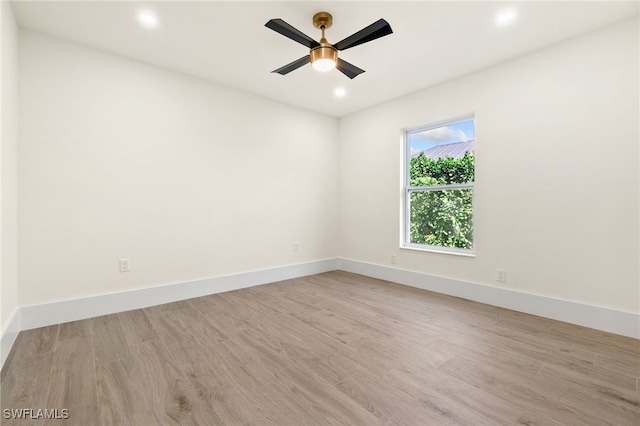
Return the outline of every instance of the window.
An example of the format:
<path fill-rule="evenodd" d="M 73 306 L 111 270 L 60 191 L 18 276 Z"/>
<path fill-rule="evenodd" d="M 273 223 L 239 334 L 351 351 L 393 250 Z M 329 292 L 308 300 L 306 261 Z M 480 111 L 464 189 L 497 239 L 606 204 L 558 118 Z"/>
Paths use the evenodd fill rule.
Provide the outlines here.
<path fill-rule="evenodd" d="M 405 152 L 404 229 L 403 247 L 463 254 L 474 254 L 473 194 L 475 175 L 475 125 L 473 115 L 440 123 L 405 132 Z"/>

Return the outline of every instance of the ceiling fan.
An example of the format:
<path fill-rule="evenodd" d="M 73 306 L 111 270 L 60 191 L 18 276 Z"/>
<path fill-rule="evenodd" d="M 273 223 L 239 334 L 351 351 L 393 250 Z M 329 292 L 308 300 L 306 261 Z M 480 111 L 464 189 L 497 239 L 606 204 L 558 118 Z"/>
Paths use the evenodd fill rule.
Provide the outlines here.
<path fill-rule="evenodd" d="M 270 19 L 265 26 L 309 48 L 309 54 L 271 72 L 285 75 L 311 62 L 314 69 L 321 71 L 326 71 L 336 68 L 348 77 L 352 79 L 365 71 L 339 58 L 338 52 L 376 39 L 390 34 L 393 32 L 387 21 L 381 19 L 333 45 L 328 42 L 325 37 L 325 30 L 332 26 L 332 15 L 327 12 L 318 12 L 313 17 L 313 25 L 323 32 L 319 42 L 314 40 L 281 19 Z"/>

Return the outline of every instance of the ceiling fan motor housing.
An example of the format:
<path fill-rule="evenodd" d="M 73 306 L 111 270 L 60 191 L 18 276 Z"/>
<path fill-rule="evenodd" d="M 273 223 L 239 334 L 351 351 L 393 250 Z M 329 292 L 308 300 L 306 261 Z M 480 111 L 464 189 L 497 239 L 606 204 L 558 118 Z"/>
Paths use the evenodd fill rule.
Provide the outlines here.
<path fill-rule="evenodd" d="M 338 59 L 338 51 L 333 46 L 328 43 L 323 39 L 321 42 L 321 46 L 311 49 L 310 54 L 312 64 L 318 60 L 325 59 L 332 60 L 335 64 Z"/>
<path fill-rule="evenodd" d="M 338 50 L 334 47 L 326 40 L 324 31 L 332 26 L 332 15 L 327 12 L 318 12 L 313 17 L 313 25 L 322 31 L 322 37 L 320 41 L 320 46 L 310 49 L 310 59 L 312 66 L 316 66 L 320 60 L 321 63 L 328 64 L 330 60 L 333 66 L 325 65 L 317 69 L 326 70 L 334 68 L 338 58 Z"/>

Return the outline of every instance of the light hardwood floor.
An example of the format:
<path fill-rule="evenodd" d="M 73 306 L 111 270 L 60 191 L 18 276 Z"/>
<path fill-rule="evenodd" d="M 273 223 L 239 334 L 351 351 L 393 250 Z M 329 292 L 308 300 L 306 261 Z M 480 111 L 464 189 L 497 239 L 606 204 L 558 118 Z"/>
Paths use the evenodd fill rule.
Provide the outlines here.
<path fill-rule="evenodd" d="M 69 409 L 69 419 L 51 423 L 86 425 L 225 424 L 234 425 L 375 425 L 380 424 L 435 425 L 463 424 L 474 425 L 640 425 L 640 341 L 343 272 L 333 272 L 148 308 L 21 332 L 2 372 L 1 408 Z M 49 423 L 3 419 L 2 424 Z"/>

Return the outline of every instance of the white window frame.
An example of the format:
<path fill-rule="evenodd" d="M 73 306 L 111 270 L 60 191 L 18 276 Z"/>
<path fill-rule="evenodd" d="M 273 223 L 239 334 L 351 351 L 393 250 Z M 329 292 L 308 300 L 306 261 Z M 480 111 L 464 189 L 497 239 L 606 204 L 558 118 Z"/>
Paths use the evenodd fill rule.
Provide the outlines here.
<path fill-rule="evenodd" d="M 409 135 L 445 126 L 473 120 L 475 125 L 475 114 L 469 114 L 467 115 L 430 124 L 426 126 L 422 126 L 403 130 L 403 171 L 402 212 L 403 222 L 400 248 L 414 250 L 475 257 L 476 239 L 475 178 L 475 171 L 474 174 L 474 182 L 459 184 L 454 184 L 422 187 L 410 186 L 410 162 L 411 156 L 410 152 L 409 139 Z M 410 207 L 411 193 L 416 192 L 451 190 L 454 189 L 472 189 L 473 247 L 468 249 L 412 243 L 410 241 Z M 476 166 L 474 157 L 474 172 Z"/>

